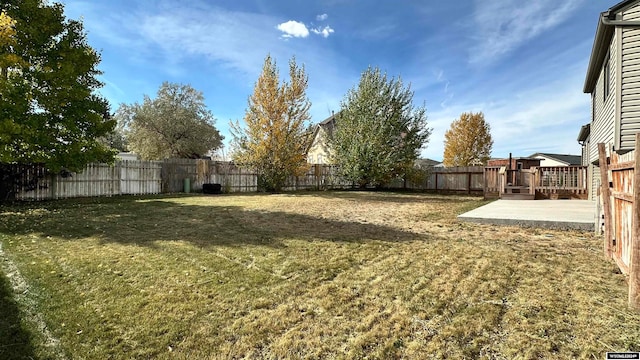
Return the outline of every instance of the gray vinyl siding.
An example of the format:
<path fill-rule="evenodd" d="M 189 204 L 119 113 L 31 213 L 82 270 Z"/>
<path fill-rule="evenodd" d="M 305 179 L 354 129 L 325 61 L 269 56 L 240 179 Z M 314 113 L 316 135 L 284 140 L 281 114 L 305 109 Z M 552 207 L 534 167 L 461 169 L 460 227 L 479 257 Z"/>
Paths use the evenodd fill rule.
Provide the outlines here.
<path fill-rule="evenodd" d="M 621 99 L 620 130 L 620 150 L 633 149 L 634 147 L 635 133 L 640 132 L 640 29 L 632 27 L 623 27 L 622 32 L 622 76 Z M 640 20 L 640 2 L 630 8 L 625 10 L 622 15 L 624 20 Z"/>
<path fill-rule="evenodd" d="M 595 97 L 592 93 L 592 102 L 595 101 L 595 104 L 592 103 L 592 109 L 594 109 L 595 115 L 591 122 L 590 135 L 588 150 L 588 163 L 592 163 L 598 160 L 599 156 L 597 143 L 614 144 L 615 130 L 616 85 L 617 69 L 616 59 L 617 51 L 617 40 L 616 35 L 614 35 L 609 48 L 609 93 L 605 101 L 604 96 L 604 66 L 601 70 L 595 88 Z M 595 199 L 597 195 L 597 186 L 600 179 L 599 168 L 592 166 L 591 187 L 590 199 Z"/>
<path fill-rule="evenodd" d="M 588 161 L 588 157 L 589 145 L 588 140 L 581 148 L 581 165 L 584 166 L 588 166 L 589 162 Z"/>
<path fill-rule="evenodd" d="M 595 89 L 596 93 L 591 100 L 596 102 L 593 106 L 595 113 L 594 119 L 592 119 L 590 134 L 589 159 L 590 164 L 598 159 L 598 143 L 613 144 L 615 124 L 615 91 L 611 91 L 605 102 L 604 99 L 604 72 L 601 70 Z M 609 64 L 612 68 L 610 74 L 610 89 L 615 89 L 615 71 L 613 71 L 615 67 L 615 61 L 610 61 Z M 613 41 L 610 50 L 613 56 L 615 49 L 615 41 Z"/>

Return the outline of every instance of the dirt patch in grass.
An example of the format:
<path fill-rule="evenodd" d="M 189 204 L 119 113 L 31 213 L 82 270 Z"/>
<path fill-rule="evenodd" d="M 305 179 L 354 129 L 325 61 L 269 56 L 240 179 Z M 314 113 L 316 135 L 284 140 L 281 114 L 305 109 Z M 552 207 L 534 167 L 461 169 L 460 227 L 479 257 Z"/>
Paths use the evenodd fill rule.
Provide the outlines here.
<path fill-rule="evenodd" d="M 91 199 L 55 202 L 0 209 L 0 236 L 6 252 L 38 295 L 38 307 L 69 358 L 343 358 L 602 358 L 606 351 L 637 351 L 640 343 L 640 316 L 626 310 L 627 290 L 625 280 L 612 263 L 602 260 L 600 239 L 588 233 L 539 230 L 456 222 L 455 216 L 485 202 L 473 197 L 355 192 L 296 193 L 292 194 Z"/>

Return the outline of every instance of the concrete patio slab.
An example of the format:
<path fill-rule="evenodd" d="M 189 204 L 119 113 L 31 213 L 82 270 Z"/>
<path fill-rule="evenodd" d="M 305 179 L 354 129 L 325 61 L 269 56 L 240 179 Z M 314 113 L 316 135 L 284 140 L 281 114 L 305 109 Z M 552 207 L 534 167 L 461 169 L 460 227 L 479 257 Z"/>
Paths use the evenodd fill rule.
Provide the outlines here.
<path fill-rule="evenodd" d="M 502 225 L 513 225 L 560 229 L 595 230 L 595 203 L 587 200 L 498 200 L 458 216 L 460 220 L 464 221 Z"/>

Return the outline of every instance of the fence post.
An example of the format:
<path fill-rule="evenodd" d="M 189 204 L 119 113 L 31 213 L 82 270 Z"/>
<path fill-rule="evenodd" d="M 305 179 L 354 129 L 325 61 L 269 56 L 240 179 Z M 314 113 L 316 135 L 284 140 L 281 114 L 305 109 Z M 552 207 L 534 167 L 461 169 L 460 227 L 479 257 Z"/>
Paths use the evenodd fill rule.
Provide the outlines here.
<path fill-rule="evenodd" d="M 635 146 L 636 152 L 634 162 L 634 172 L 633 195 L 634 196 L 632 222 L 632 233 L 630 251 L 629 282 L 629 306 L 640 311 L 640 243 L 639 239 L 640 235 L 640 153 L 638 152 L 640 148 L 640 133 L 636 133 L 635 142 Z"/>
<path fill-rule="evenodd" d="M 605 219 L 604 249 L 605 259 L 612 259 L 612 250 L 611 246 L 612 238 L 612 228 L 613 224 L 610 194 L 606 148 L 604 143 L 598 143 L 599 159 L 599 163 L 601 175 L 601 188 L 603 211 Z"/>
<path fill-rule="evenodd" d="M 487 174 L 487 168 L 485 167 L 483 167 L 483 198 L 486 199 L 487 199 L 487 189 L 488 185 Z"/>
<path fill-rule="evenodd" d="M 54 200 L 57 199 L 58 187 L 58 176 L 56 173 L 52 173 L 49 175 L 51 179 L 51 196 L 50 198 Z"/>

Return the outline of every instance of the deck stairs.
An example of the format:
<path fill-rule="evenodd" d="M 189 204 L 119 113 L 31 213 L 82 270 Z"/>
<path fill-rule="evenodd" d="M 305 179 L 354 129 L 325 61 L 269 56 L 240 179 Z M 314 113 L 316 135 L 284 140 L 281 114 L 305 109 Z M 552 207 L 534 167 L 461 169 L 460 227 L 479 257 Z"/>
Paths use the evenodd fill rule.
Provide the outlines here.
<path fill-rule="evenodd" d="M 535 193 L 530 193 L 530 186 L 505 186 L 504 192 L 500 194 L 500 198 L 506 200 L 535 200 Z"/>

